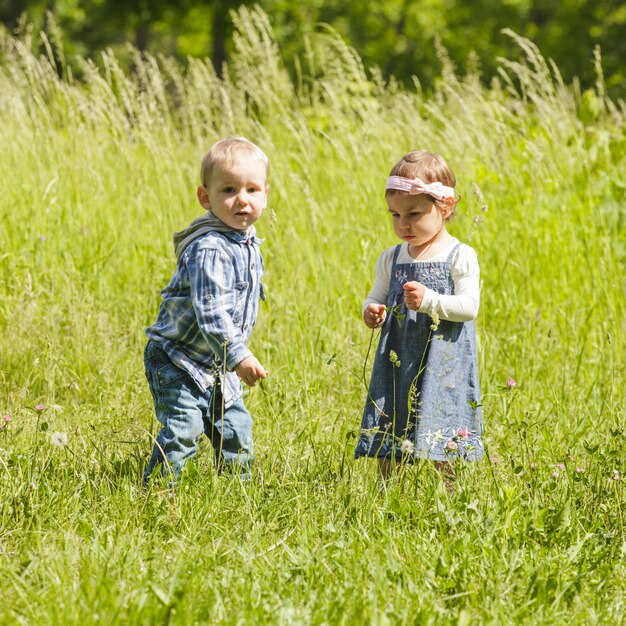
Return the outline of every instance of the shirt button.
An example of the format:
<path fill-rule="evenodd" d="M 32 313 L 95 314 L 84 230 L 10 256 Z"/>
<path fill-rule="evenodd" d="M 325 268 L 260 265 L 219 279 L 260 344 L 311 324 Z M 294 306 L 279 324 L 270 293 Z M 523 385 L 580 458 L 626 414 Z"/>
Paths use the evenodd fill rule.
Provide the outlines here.
<path fill-rule="evenodd" d="M 255 263 L 251 263 L 250 267 L 252 268 L 250 269 L 254 269 L 255 267 Z"/>
<path fill-rule="evenodd" d="M 247 323 L 243 325 L 245 326 L 243 327 L 244 331 L 248 329 L 248 325 Z"/>

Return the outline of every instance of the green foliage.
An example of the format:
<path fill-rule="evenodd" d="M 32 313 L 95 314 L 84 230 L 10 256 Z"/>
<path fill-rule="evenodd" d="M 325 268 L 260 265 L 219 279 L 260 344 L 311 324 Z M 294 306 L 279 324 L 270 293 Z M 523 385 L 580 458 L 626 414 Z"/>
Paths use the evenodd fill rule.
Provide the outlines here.
<path fill-rule="evenodd" d="M 2 175 L 0 255 L 0 566 L 3 583 L 0 623 L 449 624 L 483 623 L 610 624 L 622 621 L 624 588 L 625 362 L 625 141 L 624 110 L 607 97 L 601 77 L 585 94 L 567 84 L 529 41 L 508 33 L 520 52 L 498 64 L 498 78 L 486 89 L 475 73 L 460 77 L 446 60 L 431 98 L 366 73 L 362 60 L 331 30 L 310 38 L 298 81 L 290 81 L 267 15 L 255 8 L 237 12 L 233 57 L 221 79 L 209 61 L 194 59 L 184 68 L 171 58 L 135 54 L 132 74 L 111 51 L 102 55 L 102 69 L 83 59 L 70 69 L 56 36 L 50 33 L 42 56 L 32 54 L 33 40 L 4 36 L 0 53 L 0 168 Z M 383 247 L 396 243 L 383 201 L 384 177 L 403 151 L 426 146 L 444 155 L 457 175 L 463 204 L 450 230 L 477 249 L 482 269 L 482 309 L 477 322 L 488 456 L 481 464 L 457 466 L 456 491 L 450 494 L 429 464 L 413 466 L 380 489 L 372 465 L 351 459 L 365 393 L 360 377 L 372 337 L 360 321 L 360 306 L 372 280 L 375 261 Z M 143 328 L 155 318 L 161 289 L 175 266 L 170 236 L 201 212 L 194 197 L 201 155 L 217 137 L 235 133 L 251 137 L 272 159 L 270 205 L 258 225 L 266 263 L 267 307 L 263 309 L 250 346 L 271 374 L 246 400 L 256 419 L 257 474 L 249 486 L 215 476 L 205 442 L 174 495 L 162 483 L 146 494 L 138 486 L 157 426 L 142 369 Z"/>
<path fill-rule="evenodd" d="M 373 68 L 388 80 L 393 76 L 407 86 L 416 79 L 426 88 L 431 89 L 440 73 L 440 50 L 444 48 L 453 65 L 470 73 L 478 72 L 487 85 L 499 68 L 499 57 L 514 58 L 520 51 L 502 32 L 507 28 L 535 42 L 547 58 L 553 59 L 568 83 L 578 77 L 584 89 L 592 87 L 596 77 L 591 60 L 595 49 L 601 50 L 608 92 L 614 97 L 626 96 L 622 43 L 626 14 L 626 6 L 613 0 L 562 0 L 555 2 L 532 0 L 509 0 L 502 2 L 455 0 L 364 0 L 346 3 L 333 0 L 305 0 L 296 3 L 284 0 L 261 0 L 257 3 L 239 0 L 199 1 L 180 0 L 176 2 L 137 0 L 128 1 L 68 0 L 52 3 L 39 0 L 0 0 L 0 22 L 12 30 L 19 25 L 21 13 L 35 30 L 50 30 L 52 22 L 59 25 L 70 65 L 75 54 L 98 59 L 103 48 L 111 48 L 122 63 L 130 67 L 127 42 L 154 55 L 174 55 L 180 60 L 190 56 L 200 58 L 210 57 L 218 71 L 234 52 L 232 14 L 239 6 L 259 5 L 268 15 L 290 75 L 296 76 L 309 54 L 310 36 L 329 25 L 351 46 L 357 50 L 366 68 Z"/>

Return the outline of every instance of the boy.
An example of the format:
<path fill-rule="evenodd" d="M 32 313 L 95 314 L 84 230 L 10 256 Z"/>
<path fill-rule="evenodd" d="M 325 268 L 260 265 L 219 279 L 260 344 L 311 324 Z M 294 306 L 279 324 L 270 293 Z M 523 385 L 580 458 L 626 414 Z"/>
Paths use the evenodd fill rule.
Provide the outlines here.
<path fill-rule="evenodd" d="M 155 324 L 146 329 L 148 340 L 144 355 L 146 374 L 154 401 L 157 419 L 163 426 L 158 435 L 143 481 L 146 487 L 155 467 L 167 460 L 175 478 L 179 477 L 184 464 L 195 453 L 198 439 L 205 432 L 214 447 L 218 472 L 224 465 L 238 472 L 242 479 L 248 479 L 253 458 L 252 419 L 243 403 L 240 379 L 251 387 L 267 376 L 266 370 L 246 346 L 257 315 L 259 298 L 264 298 L 261 282 L 263 264 L 254 225 L 267 205 L 269 162 L 267 157 L 256 145 L 241 137 L 232 137 L 216 142 L 203 158 L 197 197 L 207 214 L 193 221 L 188 228 L 174 235 L 177 266 L 168 285 L 161 293 L 163 298 Z"/>

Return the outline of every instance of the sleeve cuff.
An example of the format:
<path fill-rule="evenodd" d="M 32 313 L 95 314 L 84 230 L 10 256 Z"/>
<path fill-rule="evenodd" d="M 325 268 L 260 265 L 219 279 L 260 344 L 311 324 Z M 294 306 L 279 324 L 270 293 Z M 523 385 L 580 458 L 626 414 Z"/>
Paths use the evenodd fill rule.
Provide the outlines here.
<path fill-rule="evenodd" d="M 232 372 L 242 361 L 250 356 L 253 356 L 252 352 L 243 344 L 238 345 L 240 346 L 235 346 L 227 347 L 226 362 L 226 366 L 227 370 Z"/>
<path fill-rule="evenodd" d="M 422 301 L 417 311 L 430 314 L 434 308 L 435 294 L 433 290 L 429 288 L 425 288 L 425 289 Z"/>

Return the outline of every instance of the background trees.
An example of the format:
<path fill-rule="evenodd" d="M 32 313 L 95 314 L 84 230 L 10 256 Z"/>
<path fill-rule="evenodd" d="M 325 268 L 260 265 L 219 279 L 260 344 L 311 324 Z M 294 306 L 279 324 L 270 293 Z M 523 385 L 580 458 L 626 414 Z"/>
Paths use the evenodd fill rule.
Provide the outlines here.
<path fill-rule="evenodd" d="M 438 50 L 445 49 L 451 61 L 462 70 L 470 63 L 473 69 L 479 68 L 486 82 L 495 74 L 497 57 L 518 54 L 518 49 L 500 30 L 508 28 L 533 41 L 547 58 L 553 58 L 568 83 L 577 75 L 584 86 L 591 86 L 596 79 L 593 63 L 594 47 L 599 46 L 602 52 L 602 64 L 609 93 L 614 96 L 625 95 L 626 4 L 618 0 L 507 0 L 497 3 L 486 0 L 367 0 L 349 3 L 332 0 L 261 0 L 257 3 L 271 16 L 274 33 L 291 71 L 306 54 L 305 35 L 320 29 L 320 23 L 331 25 L 358 53 L 367 67 L 378 66 L 385 77 L 393 76 L 407 83 L 416 75 L 427 89 L 439 73 Z M 0 0 L 0 22 L 13 31 L 23 19 L 37 29 L 46 28 L 46 16 L 51 14 L 59 26 L 66 52 L 93 56 L 109 45 L 121 56 L 128 42 L 138 49 L 180 57 L 211 57 L 218 72 L 232 49 L 230 10 L 247 3 L 236 0 L 181 0 L 174 2 L 158 0 Z"/>

